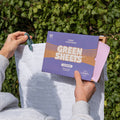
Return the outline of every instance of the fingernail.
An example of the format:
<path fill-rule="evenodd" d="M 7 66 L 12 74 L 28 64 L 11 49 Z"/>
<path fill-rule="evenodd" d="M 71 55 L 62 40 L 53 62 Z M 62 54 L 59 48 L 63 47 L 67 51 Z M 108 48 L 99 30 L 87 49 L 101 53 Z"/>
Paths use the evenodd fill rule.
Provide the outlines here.
<path fill-rule="evenodd" d="M 27 38 L 29 36 L 25 35 L 24 37 Z"/>
<path fill-rule="evenodd" d="M 75 73 L 78 73 L 77 69 L 76 71 L 75 69 Z"/>

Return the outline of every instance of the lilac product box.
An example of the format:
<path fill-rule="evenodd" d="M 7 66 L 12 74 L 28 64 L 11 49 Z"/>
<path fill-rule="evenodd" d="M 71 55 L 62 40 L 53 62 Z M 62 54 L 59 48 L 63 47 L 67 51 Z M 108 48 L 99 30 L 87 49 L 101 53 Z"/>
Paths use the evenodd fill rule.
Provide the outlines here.
<path fill-rule="evenodd" d="M 79 71 L 83 80 L 87 80 L 90 81 L 93 75 L 94 68 L 95 64 L 95 59 L 97 52 L 99 37 L 100 36 L 84 35 L 78 34 L 66 33 L 60 32 L 48 31 L 46 46 L 45 50 L 43 63 L 42 70 L 43 72 L 47 72 L 61 75 L 69 77 L 74 77 L 74 71 L 77 70 Z"/>

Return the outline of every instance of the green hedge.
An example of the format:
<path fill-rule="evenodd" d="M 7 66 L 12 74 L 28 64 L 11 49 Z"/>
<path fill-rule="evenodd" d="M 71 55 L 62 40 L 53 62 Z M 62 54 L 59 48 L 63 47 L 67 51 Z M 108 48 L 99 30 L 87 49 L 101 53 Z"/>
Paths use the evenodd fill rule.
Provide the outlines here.
<path fill-rule="evenodd" d="M 120 4 L 119 0 L 31 0 L 27 1 L 21 0 L 0 0 L 0 48 L 1 48 L 6 39 L 8 34 L 19 30 L 27 32 L 33 36 L 34 43 L 40 43 L 46 41 L 47 31 L 53 31 L 73 33 L 83 34 L 98 35 L 104 35 L 108 37 L 108 43 L 111 47 L 111 51 L 108 60 L 108 73 L 109 81 L 106 82 L 105 89 L 105 120 L 119 120 L 120 118 L 120 72 L 120 62 L 119 64 L 120 58 L 120 37 L 118 33 L 120 32 Z M 12 93 L 19 98 L 18 86 L 18 82 L 17 78 L 14 58 L 10 59 L 10 63 L 9 67 L 6 72 L 6 79 L 3 85 L 3 91 L 7 91 Z"/>

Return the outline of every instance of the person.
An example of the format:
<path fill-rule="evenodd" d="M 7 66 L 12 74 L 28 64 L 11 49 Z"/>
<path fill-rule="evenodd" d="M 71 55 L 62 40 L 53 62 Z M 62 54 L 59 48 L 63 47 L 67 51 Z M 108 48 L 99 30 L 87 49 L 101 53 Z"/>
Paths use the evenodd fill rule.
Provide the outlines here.
<path fill-rule="evenodd" d="M 18 105 L 18 100 L 12 94 L 4 92 L 0 92 L 0 120 L 24 120 L 54 120 L 56 119 L 43 113 L 41 113 L 32 108 L 19 108 Z M 93 82 L 82 81 L 81 78 L 80 73 L 77 71 L 75 71 L 74 74 L 76 82 L 75 95 L 75 99 L 76 101 L 74 105 L 73 104 L 72 116 L 70 120 L 93 120 L 93 119 L 89 114 L 89 106 L 87 102 L 88 102 L 95 91 L 96 90 L 95 85 Z M 28 38 L 29 37 L 25 35 L 24 36 L 25 32 L 18 31 L 9 35 L 8 36 L 6 41 L 4 45 L 0 51 L 0 91 L 1 91 L 3 80 L 4 82 L 5 76 L 5 71 L 7 67 L 9 64 L 9 58 L 11 58 L 14 54 L 15 51 L 19 45 L 25 43 Z M 32 36 L 31 37 L 32 39 Z"/>

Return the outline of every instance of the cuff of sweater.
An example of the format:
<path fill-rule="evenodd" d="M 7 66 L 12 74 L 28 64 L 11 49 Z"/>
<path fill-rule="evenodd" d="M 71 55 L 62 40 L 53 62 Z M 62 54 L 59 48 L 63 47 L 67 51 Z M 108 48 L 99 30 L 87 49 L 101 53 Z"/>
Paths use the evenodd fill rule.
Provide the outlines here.
<path fill-rule="evenodd" d="M 3 68 L 1 69 L 5 71 L 9 64 L 9 60 L 5 57 L 2 55 L 0 55 L 0 67 Z"/>
<path fill-rule="evenodd" d="M 73 109 L 72 112 L 73 110 L 73 115 L 80 114 L 89 114 L 89 104 L 87 102 L 83 101 L 79 101 L 77 102 L 73 105 Z"/>

